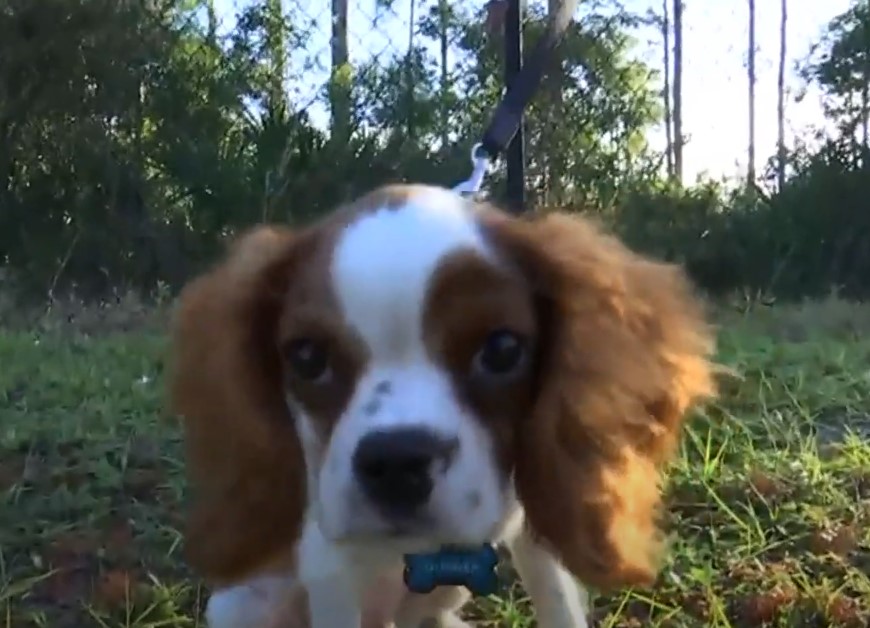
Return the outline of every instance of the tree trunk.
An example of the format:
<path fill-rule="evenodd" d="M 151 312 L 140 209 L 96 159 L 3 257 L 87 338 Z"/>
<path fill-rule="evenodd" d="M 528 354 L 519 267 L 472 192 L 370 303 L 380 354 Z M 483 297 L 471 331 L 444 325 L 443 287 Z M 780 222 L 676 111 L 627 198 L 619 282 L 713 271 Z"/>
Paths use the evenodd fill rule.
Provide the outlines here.
<path fill-rule="evenodd" d="M 562 68 L 559 62 L 553 64 L 551 72 L 547 79 L 547 97 L 550 102 L 547 109 L 547 136 L 543 145 L 550 147 L 546 152 L 546 185 L 543 197 L 544 202 L 549 205 L 562 205 L 565 201 L 565 173 L 566 167 L 564 151 L 560 142 L 561 126 L 564 120 L 564 108 Z M 552 18 L 561 8 L 561 0 L 547 0 L 548 18 Z M 525 8 L 526 0 L 520 0 L 521 10 Z"/>
<path fill-rule="evenodd" d="M 786 156 L 784 123 L 785 111 L 785 80 L 787 40 L 787 0 L 781 0 L 780 42 L 777 87 L 777 179 L 778 190 L 782 190 L 785 184 L 785 174 Z"/>
<path fill-rule="evenodd" d="M 350 79 L 348 75 L 349 65 L 348 28 L 348 0 L 332 0 L 331 9 L 332 24 L 331 41 L 331 79 L 329 89 L 329 95 L 331 115 L 331 139 L 340 145 L 344 145 L 349 140 L 351 123 Z"/>
<path fill-rule="evenodd" d="M 449 46 L 450 8 L 447 0 L 438 0 L 440 57 L 440 119 L 441 151 L 446 155 L 449 145 L 450 111 L 448 102 L 449 86 L 448 52 Z"/>
<path fill-rule="evenodd" d="M 286 72 L 286 51 L 284 32 L 283 10 L 281 0 L 267 0 L 268 18 L 266 29 L 267 43 L 269 50 L 270 69 L 269 86 L 269 106 L 272 111 L 286 111 L 287 105 L 284 84 Z"/>
<path fill-rule="evenodd" d="M 206 0 L 207 26 L 207 38 L 210 44 L 214 45 L 216 42 L 216 37 L 218 22 L 215 4 L 215 0 Z"/>
<path fill-rule="evenodd" d="M 870 125 L 870 102 L 868 102 L 868 86 L 867 81 L 865 78 L 861 88 L 861 116 L 862 138 L 862 152 L 866 152 L 868 148 L 868 125 Z"/>
<path fill-rule="evenodd" d="M 670 57 L 670 37 L 669 0 L 663 0 L 662 6 L 663 12 L 663 16 L 661 26 L 662 30 L 663 42 L 664 87 L 663 89 L 664 111 L 664 117 L 666 137 L 666 158 L 667 176 L 672 179 L 674 176 L 674 150 L 672 120 L 671 98 Z"/>
<path fill-rule="evenodd" d="M 415 112 L 415 78 L 413 65 L 414 61 L 414 38 L 416 30 L 415 10 L 416 4 L 416 0 L 410 0 L 410 10 L 408 38 L 408 47 L 406 55 L 405 73 L 406 83 L 405 87 L 406 93 L 406 132 L 409 139 L 415 139 L 414 110 Z"/>
<path fill-rule="evenodd" d="M 673 0 L 674 42 L 673 112 L 673 134 L 674 174 L 677 181 L 682 184 L 683 178 L 683 154 L 684 138 L 682 130 L 682 61 L 683 57 L 682 42 L 682 19 L 684 6 L 682 0 Z"/>
<path fill-rule="evenodd" d="M 749 89 L 748 88 L 749 122 L 748 159 L 747 170 L 747 185 L 752 186 L 755 182 L 756 178 L 755 161 L 755 85 L 756 81 L 755 68 L 756 47 L 755 40 L 755 0 L 748 0 L 749 16 L 749 36 L 747 65 Z"/>

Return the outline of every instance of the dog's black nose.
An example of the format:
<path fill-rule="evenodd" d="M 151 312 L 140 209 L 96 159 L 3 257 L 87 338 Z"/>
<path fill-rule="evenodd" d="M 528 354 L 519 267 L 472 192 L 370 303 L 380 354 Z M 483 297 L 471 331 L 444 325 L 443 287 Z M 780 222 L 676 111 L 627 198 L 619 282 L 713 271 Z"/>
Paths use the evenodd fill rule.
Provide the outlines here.
<path fill-rule="evenodd" d="M 408 516 L 427 502 L 433 489 L 433 467 L 440 465 L 442 469 L 449 465 L 458 446 L 457 439 L 446 439 L 425 429 L 415 428 L 395 428 L 374 431 L 361 438 L 353 457 L 353 466 L 356 477 L 365 494 L 374 504 L 388 515 Z"/>

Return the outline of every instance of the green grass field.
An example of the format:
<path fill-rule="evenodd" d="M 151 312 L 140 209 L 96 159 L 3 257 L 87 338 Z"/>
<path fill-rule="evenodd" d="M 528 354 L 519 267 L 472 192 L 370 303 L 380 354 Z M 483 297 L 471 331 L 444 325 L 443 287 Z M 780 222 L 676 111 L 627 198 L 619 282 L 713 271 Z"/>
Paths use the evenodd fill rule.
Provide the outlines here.
<path fill-rule="evenodd" d="M 656 588 L 596 598 L 595 611 L 601 626 L 867 626 L 870 619 L 870 333 L 870 307 L 830 301 L 797 307 L 758 308 L 751 313 L 723 315 L 719 358 L 739 375 L 723 381 L 723 397 L 693 419 L 685 435 L 682 456 L 670 473 L 669 522 L 673 537 L 671 554 Z M 120 317 L 108 312 L 72 321 L 0 328 L 0 626 L 68 628 L 90 626 L 122 627 L 196 626 L 206 593 L 182 562 L 179 527 L 185 503 L 178 427 L 162 410 L 163 339 L 157 326 L 111 322 Z M 521 589 L 511 585 L 500 598 L 480 601 L 469 613 L 482 626 L 521 627 L 534 625 Z"/>

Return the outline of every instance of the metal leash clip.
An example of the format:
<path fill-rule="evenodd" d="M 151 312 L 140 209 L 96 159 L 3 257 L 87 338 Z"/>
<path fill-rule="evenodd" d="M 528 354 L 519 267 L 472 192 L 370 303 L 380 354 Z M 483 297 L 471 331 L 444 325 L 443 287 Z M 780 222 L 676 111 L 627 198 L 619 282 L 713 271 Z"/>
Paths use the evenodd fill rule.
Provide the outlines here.
<path fill-rule="evenodd" d="M 453 191 L 464 196 L 474 196 L 480 192 L 484 178 L 489 171 L 491 164 L 490 159 L 484 151 L 481 143 L 476 143 L 472 149 L 471 153 L 472 171 L 470 177 L 453 188 Z"/>

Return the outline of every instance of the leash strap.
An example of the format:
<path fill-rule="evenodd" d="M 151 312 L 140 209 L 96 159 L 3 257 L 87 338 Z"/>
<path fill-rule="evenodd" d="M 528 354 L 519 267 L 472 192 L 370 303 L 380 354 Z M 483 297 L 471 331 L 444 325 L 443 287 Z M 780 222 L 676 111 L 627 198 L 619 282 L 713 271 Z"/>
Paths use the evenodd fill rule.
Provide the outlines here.
<path fill-rule="evenodd" d="M 563 0 L 557 11 L 550 17 L 543 35 L 507 89 L 482 137 L 482 141 L 472 149 L 472 175 L 453 189 L 461 194 L 476 194 L 479 190 L 492 162 L 507 149 L 520 127 L 524 110 L 538 89 L 556 48 L 570 25 L 578 0 Z"/>

